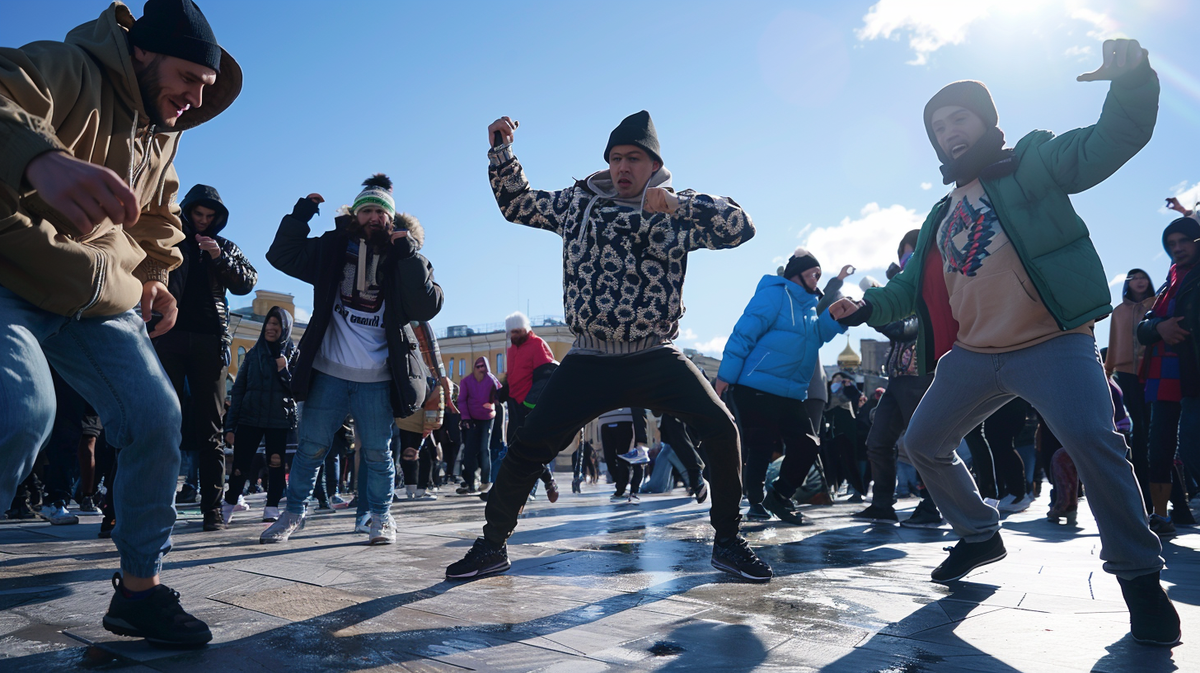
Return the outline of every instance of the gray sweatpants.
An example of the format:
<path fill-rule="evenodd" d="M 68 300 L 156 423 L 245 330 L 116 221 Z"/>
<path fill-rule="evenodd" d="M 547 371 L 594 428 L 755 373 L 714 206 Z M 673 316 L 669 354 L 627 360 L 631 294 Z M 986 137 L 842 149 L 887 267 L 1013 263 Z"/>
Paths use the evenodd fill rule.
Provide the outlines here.
<path fill-rule="evenodd" d="M 904 440 L 907 452 L 937 504 L 958 535 L 968 542 L 984 541 L 1000 528 L 998 511 L 984 503 L 965 465 L 954 450 L 966 434 L 1007 402 L 1019 396 L 1031 403 L 1074 461 L 1081 479 L 1088 487 L 1088 500 L 1100 532 L 1104 570 L 1127 580 L 1162 569 L 1160 539 L 1147 526 L 1146 512 L 1131 464 L 1126 459 L 1127 444 L 1114 428 L 1112 399 L 1092 336 L 1084 334 L 1067 334 L 1035 346 L 1003 354 L 978 354 L 956 346 L 937 363 L 934 381 L 916 409 Z"/>

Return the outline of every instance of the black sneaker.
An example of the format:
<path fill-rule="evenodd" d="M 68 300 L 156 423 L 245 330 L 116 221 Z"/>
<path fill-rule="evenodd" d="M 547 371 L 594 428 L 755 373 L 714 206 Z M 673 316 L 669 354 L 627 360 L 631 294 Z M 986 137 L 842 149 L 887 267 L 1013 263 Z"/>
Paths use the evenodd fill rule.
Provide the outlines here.
<path fill-rule="evenodd" d="M 806 523 L 803 517 L 800 513 L 793 510 L 793 506 L 790 500 L 783 497 L 772 486 L 768 486 L 765 490 L 765 496 L 762 505 L 765 509 L 773 514 L 783 521 L 795 525 L 802 525 Z"/>
<path fill-rule="evenodd" d="M 714 568 L 731 574 L 755 583 L 764 583 L 769 581 L 773 575 L 772 570 L 768 564 L 761 560 L 749 546 L 746 540 L 739 536 L 731 539 L 725 543 L 714 542 L 711 563 Z"/>
<path fill-rule="evenodd" d="M 892 507 L 886 507 L 872 504 L 865 509 L 852 515 L 852 518 L 869 521 L 877 523 L 898 523 L 898 517 Z"/>
<path fill-rule="evenodd" d="M 950 552 L 949 557 L 938 566 L 931 574 L 932 582 L 945 583 L 959 580 L 970 572 L 979 567 L 1004 559 L 1007 554 L 998 530 L 988 539 L 982 542 L 972 543 L 960 540 L 955 546 L 944 548 Z"/>
<path fill-rule="evenodd" d="M 709 493 L 707 482 L 701 478 L 697 487 L 691 490 L 690 494 L 695 498 L 698 504 L 703 504 L 708 497 Z"/>
<path fill-rule="evenodd" d="M 101 514 L 100 508 L 96 505 L 93 496 L 81 496 L 80 500 L 78 501 L 80 514 L 93 515 L 97 515 Z"/>
<path fill-rule="evenodd" d="M 1161 586 L 1159 571 L 1128 580 L 1118 578 L 1124 599 L 1130 612 L 1131 632 L 1135 641 L 1144 645 L 1170 647 L 1180 643 L 1181 630 L 1179 617 L 1172 603 Z"/>
<path fill-rule="evenodd" d="M 926 499 L 921 500 L 909 518 L 900 522 L 900 526 L 911 528 L 922 528 L 931 529 L 941 527 L 945 522 L 940 512 L 930 499 Z"/>
<path fill-rule="evenodd" d="M 125 597 L 120 586 L 121 573 L 115 573 L 112 580 L 115 591 L 107 613 L 103 616 L 103 625 L 105 629 L 117 635 L 143 638 L 154 645 L 182 647 L 200 647 L 212 640 L 212 633 L 205 623 L 184 611 L 179 602 L 179 593 L 163 585 L 155 586 L 149 595 L 140 599 L 130 599 Z"/>
<path fill-rule="evenodd" d="M 199 502 L 199 495 L 196 489 L 195 489 L 189 485 L 185 484 L 181 490 L 177 495 L 175 499 L 175 504 L 193 504 Z"/>
<path fill-rule="evenodd" d="M 446 571 L 446 579 L 450 580 L 471 578 L 503 572 L 509 569 L 511 565 L 508 559 L 506 545 L 498 548 L 483 538 L 477 538 L 472 547 L 463 559 L 449 566 Z"/>
<path fill-rule="evenodd" d="M 751 503 L 746 514 L 745 519 L 752 521 L 769 521 L 772 517 L 771 513 L 765 509 L 761 503 Z"/>
<path fill-rule="evenodd" d="M 103 539 L 110 539 L 112 535 L 112 532 L 115 527 L 115 519 L 105 516 L 100 523 L 98 538 Z"/>

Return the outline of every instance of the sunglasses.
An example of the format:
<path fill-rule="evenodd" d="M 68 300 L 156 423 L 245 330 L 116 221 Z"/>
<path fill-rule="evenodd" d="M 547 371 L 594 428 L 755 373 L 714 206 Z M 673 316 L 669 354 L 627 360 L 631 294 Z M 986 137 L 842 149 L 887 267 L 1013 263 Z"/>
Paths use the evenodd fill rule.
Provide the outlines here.
<path fill-rule="evenodd" d="M 483 365 L 478 365 L 474 368 L 476 369 L 480 369 L 481 370 L 487 368 Z"/>

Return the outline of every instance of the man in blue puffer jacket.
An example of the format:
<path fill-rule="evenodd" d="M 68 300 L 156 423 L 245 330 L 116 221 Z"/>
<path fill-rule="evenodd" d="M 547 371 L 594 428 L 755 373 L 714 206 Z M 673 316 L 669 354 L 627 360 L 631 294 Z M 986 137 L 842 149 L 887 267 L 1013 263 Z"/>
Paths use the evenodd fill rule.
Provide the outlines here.
<path fill-rule="evenodd" d="M 818 286 L 822 268 L 814 256 L 800 246 L 793 254 L 781 275 L 764 275 L 726 345 L 714 390 L 720 395 L 731 385 L 746 458 L 744 486 L 750 505 L 748 519 L 769 520 L 771 512 L 787 523 L 803 524 L 803 517 L 792 509 L 791 497 L 804 480 L 817 456 L 820 441 L 804 406 L 820 346 L 847 330 L 831 318 L 827 311 L 818 315 L 816 308 L 821 296 Z M 778 478 L 764 491 L 767 468 L 774 450 L 781 440 L 786 453 Z"/>

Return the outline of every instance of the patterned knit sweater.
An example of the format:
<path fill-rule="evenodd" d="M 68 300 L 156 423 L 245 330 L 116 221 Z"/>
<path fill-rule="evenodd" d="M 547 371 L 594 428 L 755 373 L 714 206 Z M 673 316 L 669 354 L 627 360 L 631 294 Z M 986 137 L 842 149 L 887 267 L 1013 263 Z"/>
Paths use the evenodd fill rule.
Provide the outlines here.
<path fill-rule="evenodd" d="M 561 191 L 534 191 L 508 145 L 489 151 L 491 185 L 501 212 L 508 221 L 554 232 L 563 237 L 563 279 L 565 319 L 576 335 L 604 342 L 666 341 L 677 337 L 679 320 L 683 314 L 682 289 L 687 267 L 687 254 L 695 249 L 731 249 L 752 238 L 755 232 L 750 216 L 732 199 L 685 190 L 677 194 L 681 204 L 673 215 L 643 213 L 641 209 L 597 194 L 584 179 Z"/>

